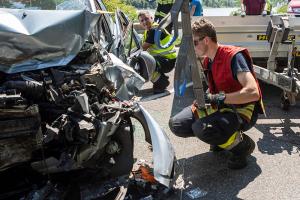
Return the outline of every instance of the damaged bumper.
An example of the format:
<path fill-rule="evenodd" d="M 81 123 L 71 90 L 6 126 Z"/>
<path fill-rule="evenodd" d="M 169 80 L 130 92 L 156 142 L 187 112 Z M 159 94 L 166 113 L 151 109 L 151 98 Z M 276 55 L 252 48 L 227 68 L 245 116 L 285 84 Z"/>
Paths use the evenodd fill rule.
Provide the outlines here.
<path fill-rule="evenodd" d="M 154 174 L 156 180 L 167 187 L 170 187 L 171 181 L 173 177 L 173 170 L 175 157 L 175 153 L 172 145 L 168 137 L 165 132 L 161 129 L 159 125 L 154 119 L 141 105 L 137 104 L 138 109 L 133 116 L 138 119 L 141 123 L 145 131 L 145 137 L 147 142 L 151 142 L 153 149 Z"/>

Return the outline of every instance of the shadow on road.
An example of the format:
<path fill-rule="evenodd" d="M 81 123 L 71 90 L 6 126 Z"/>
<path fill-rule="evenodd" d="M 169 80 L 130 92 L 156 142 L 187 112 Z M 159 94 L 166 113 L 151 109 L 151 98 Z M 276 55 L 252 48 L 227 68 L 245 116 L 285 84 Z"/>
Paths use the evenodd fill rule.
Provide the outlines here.
<path fill-rule="evenodd" d="M 251 156 L 249 159 L 249 165 L 245 169 L 239 170 L 231 170 L 227 168 L 226 162 L 230 153 L 226 152 L 214 153 L 208 152 L 203 154 L 202 154 L 188 158 L 178 160 L 175 171 L 176 181 L 175 188 L 179 188 L 176 191 L 176 196 L 169 199 L 192 199 L 186 194 L 191 190 L 198 188 L 202 191 L 206 193 L 201 199 L 229 199 L 227 200 L 239 199 L 237 196 L 241 190 L 258 177 L 261 173 L 261 168 L 257 165 L 255 157 Z"/>
<path fill-rule="evenodd" d="M 265 154 L 273 155 L 287 151 L 290 155 L 294 153 L 299 153 L 300 145 L 300 112 L 299 99 L 296 106 L 292 106 L 288 111 L 285 111 L 280 108 L 280 97 L 282 90 L 279 89 L 271 85 L 265 84 L 261 84 L 262 92 L 264 96 L 265 108 L 266 108 L 267 118 L 260 116 L 260 122 L 255 126 L 264 136 L 258 140 L 257 144 L 259 151 Z"/>
<path fill-rule="evenodd" d="M 299 153 L 300 147 L 300 135 L 299 124 L 291 123 L 293 122 L 289 119 L 282 119 L 283 123 L 277 124 L 269 124 L 271 125 L 267 126 L 264 124 L 256 125 L 256 128 L 263 133 L 263 137 L 259 139 L 257 143 L 258 149 L 260 152 L 271 155 L 281 153 L 286 150 L 289 155 L 297 153 Z M 294 131 L 293 129 L 294 126 Z"/>

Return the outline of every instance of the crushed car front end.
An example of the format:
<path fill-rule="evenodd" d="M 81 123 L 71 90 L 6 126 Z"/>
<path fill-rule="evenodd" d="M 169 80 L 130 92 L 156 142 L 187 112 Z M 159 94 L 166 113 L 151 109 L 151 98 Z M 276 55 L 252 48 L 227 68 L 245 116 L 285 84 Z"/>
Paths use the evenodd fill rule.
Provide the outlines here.
<path fill-rule="evenodd" d="M 17 197 L 23 197 L 30 198 L 38 194 L 41 200 L 52 197 L 63 198 L 73 195 L 83 197 L 98 198 L 104 196 L 111 192 L 113 188 L 120 188 L 122 181 L 130 172 L 134 161 L 133 156 L 133 127 L 131 119 L 138 114 L 150 136 L 154 151 L 154 170 L 156 179 L 166 186 L 170 186 L 174 156 L 174 151 L 167 137 L 153 119 L 142 106 L 130 100 L 141 87 L 144 82 L 143 78 L 114 55 L 108 52 L 109 43 L 100 34 L 111 34 L 102 28 L 111 22 L 105 20 L 104 15 L 96 13 L 97 9 L 101 8 L 98 1 L 78 1 L 83 3 L 85 9 L 71 10 L 56 10 L 0 9 L 1 20 L 0 25 L 0 124 L 1 131 L 0 138 L 0 180 L 4 181 L 13 174 L 18 175 L 8 181 L 5 187 L 1 188 L 0 198 Z M 55 6 L 60 9 L 71 6 L 70 1 Z M 94 191 L 90 185 L 97 187 Z"/>

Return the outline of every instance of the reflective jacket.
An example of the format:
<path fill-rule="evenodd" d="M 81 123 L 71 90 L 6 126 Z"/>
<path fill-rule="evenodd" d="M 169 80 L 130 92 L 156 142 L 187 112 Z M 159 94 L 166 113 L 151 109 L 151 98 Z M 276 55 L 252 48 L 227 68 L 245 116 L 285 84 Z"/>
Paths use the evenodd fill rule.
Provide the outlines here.
<path fill-rule="evenodd" d="M 175 0 L 158 0 L 157 3 L 158 3 L 155 14 L 155 18 L 161 18 L 161 19 L 165 17 L 170 11 L 173 5 L 174 1 Z"/>
<path fill-rule="evenodd" d="M 248 62 L 251 63 L 250 70 L 257 83 L 259 91 L 260 97 L 259 103 L 260 109 L 259 108 L 260 113 L 264 113 L 263 103 L 261 102 L 262 97 L 260 88 L 257 80 L 253 71 L 252 60 L 247 49 L 242 48 L 233 46 L 228 46 L 220 45 L 215 56 L 214 61 L 212 64 L 211 69 L 208 69 L 208 64 L 209 60 L 207 57 L 204 59 L 204 63 L 203 67 L 205 72 L 207 75 L 210 93 L 214 94 L 218 93 L 222 91 L 226 93 L 230 93 L 238 91 L 242 89 L 242 85 L 232 76 L 231 62 L 233 57 L 239 52 L 243 54 Z M 237 111 L 245 120 L 250 121 L 253 113 L 255 102 L 251 102 L 249 103 L 240 105 L 236 105 Z M 219 111 L 231 111 L 233 109 L 224 107 Z"/>
<path fill-rule="evenodd" d="M 161 56 L 168 59 L 175 59 L 177 56 L 175 48 L 175 44 L 174 44 L 169 47 L 164 49 L 159 47 L 155 44 L 151 44 L 151 46 L 146 50 L 153 56 Z M 167 35 L 165 38 L 160 41 L 162 45 L 168 44 L 166 43 L 171 40 L 172 36 L 168 31 L 164 30 Z M 146 30 L 144 33 L 143 38 L 143 43 L 146 40 L 148 31 Z M 156 28 L 158 25 L 158 24 L 154 22 L 152 25 L 152 28 Z"/>

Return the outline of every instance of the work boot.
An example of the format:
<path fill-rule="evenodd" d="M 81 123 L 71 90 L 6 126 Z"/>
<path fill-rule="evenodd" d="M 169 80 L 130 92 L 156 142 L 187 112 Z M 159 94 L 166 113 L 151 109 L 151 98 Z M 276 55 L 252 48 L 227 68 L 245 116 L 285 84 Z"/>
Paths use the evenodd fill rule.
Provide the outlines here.
<path fill-rule="evenodd" d="M 165 92 L 165 90 L 170 83 L 168 79 L 168 77 L 163 74 L 162 74 L 160 78 L 154 83 L 153 84 L 153 93 L 156 94 Z"/>
<path fill-rule="evenodd" d="M 242 135 L 243 139 L 239 144 L 230 150 L 232 153 L 233 154 L 231 158 L 229 159 L 228 164 L 228 168 L 233 169 L 241 169 L 247 166 L 247 157 L 254 151 L 255 147 L 255 142 L 248 136 L 244 134 Z"/>
<path fill-rule="evenodd" d="M 223 151 L 224 149 L 220 147 L 217 145 L 210 145 L 210 147 L 209 151 L 216 153 L 219 152 Z"/>

